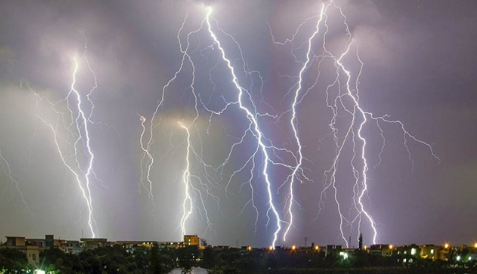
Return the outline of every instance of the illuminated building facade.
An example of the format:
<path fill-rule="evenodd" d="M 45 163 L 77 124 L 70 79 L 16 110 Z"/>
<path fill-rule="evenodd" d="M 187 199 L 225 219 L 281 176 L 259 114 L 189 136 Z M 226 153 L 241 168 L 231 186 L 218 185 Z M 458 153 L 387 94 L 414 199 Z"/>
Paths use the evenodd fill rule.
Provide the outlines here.
<path fill-rule="evenodd" d="M 196 235 L 184 235 L 184 246 L 200 246 L 201 244 L 200 238 Z"/>

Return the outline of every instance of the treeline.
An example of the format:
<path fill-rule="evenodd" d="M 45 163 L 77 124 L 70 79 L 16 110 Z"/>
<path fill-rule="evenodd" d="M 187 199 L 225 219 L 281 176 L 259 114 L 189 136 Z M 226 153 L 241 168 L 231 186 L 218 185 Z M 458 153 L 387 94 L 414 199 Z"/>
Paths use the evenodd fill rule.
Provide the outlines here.
<path fill-rule="evenodd" d="M 316 252 L 310 249 L 293 251 L 279 249 L 274 251 L 260 250 L 229 249 L 217 250 L 211 247 L 201 250 L 194 246 L 178 249 L 159 249 L 157 245 L 150 249 L 143 248 L 127 249 L 117 246 L 84 251 L 77 255 L 67 254 L 58 249 L 46 249 L 40 255 L 40 268 L 51 273 L 88 273 L 97 274 L 142 273 L 165 274 L 176 268 L 181 268 L 185 274 L 193 267 L 201 267 L 207 269 L 209 274 L 326 274 L 371 274 L 375 273 L 402 274 L 408 274 L 417 273 L 421 274 L 454 273 L 477 273 L 475 265 L 470 263 L 462 264 L 451 261 L 447 262 L 426 260 L 415 258 L 411 264 L 402 264 L 402 257 L 395 256 L 387 257 L 371 255 L 365 252 L 357 252 L 346 258 L 339 256 L 327 256 L 322 252 Z M 0 273 L 21 273 L 27 269 L 35 268 L 28 266 L 24 253 L 11 249 L 1 249 L 0 254 Z"/>
<path fill-rule="evenodd" d="M 94 274 L 113 273 L 148 273 L 161 274 L 170 272 L 175 266 L 173 258 L 176 258 L 176 250 L 160 250 L 156 245 L 151 249 L 138 249 L 132 252 L 118 246 L 114 247 L 105 247 L 84 251 L 79 254 L 68 254 L 57 248 L 47 249 L 40 253 L 40 265 L 36 266 L 29 265 L 23 253 L 13 249 L 0 249 L 0 273 L 24 273 L 28 270 L 39 268 L 49 273 L 63 273 L 67 274 L 80 273 L 90 273 Z"/>

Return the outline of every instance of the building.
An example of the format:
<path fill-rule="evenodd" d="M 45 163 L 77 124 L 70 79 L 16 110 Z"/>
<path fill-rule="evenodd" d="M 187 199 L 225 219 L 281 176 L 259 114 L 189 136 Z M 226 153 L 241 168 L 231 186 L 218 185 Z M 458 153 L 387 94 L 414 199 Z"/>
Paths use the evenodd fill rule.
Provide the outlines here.
<path fill-rule="evenodd" d="M 441 248 L 439 246 L 428 244 L 424 244 L 426 245 L 420 245 L 420 257 L 423 259 L 437 260 L 439 255 L 439 252 Z"/>
<path fill-rule="evenodd" d="M 376 245 L 371 245 L 368 250 L 368 252 L 372 255 L 378 255 L 380 256 L 389 257 L 393 255 L 394 246 L 390 244 L 374 244 Z"/>
<path fill-rule="evenodd" d="M 201 246 L 201 242 L 200 238 L 196 235 L 184 235 L 184 246 Z"/>
<path fill-rule="evenodd" d="M 81 238 L 80 240 L 82 243 L 82 247 L 86 250 L 96 249 L 97 248 L 107 246 L 107 239 L 105 238 Z"/>
<path fill-rule="evenodd" d="M 70 254 L 78 254 L 82 252 L 84 250 L 80 241 L 76 241 L 68 240 L 67 242 L 66 240 L 62 247 L 63 251 Z"/>
<path fill-rule="evenodd" d="M 0 248 L 9 248 L 17 250 L 25 254 L 29 264 L 34 265 L 38 265 L 40 262 L 40 255 L 39 257 L 40 252 L 39 248 L 37 245 L 28 243 L 25 239 L 25 237 L 7 236 L 7 242 L 0 246 Z"/>
<path fill-rule="evenodd" d="M 33 245 L 38 246 L 40 251 L 41 251 L 45 249 L 46 245 L 45 239 L 37 239 L 27 238 L 26 241 L 27 242 Z"/>
<path fill-rule="evenodd" d="M 335 257 L 339 256 L 342 251 L 342 245 L 327 245 L 325 251 L 325 256 L 328 257 L 328 256 Z"/>
<path fill-rule="evenodd" d="M 159 248 L 161 249 L 165 248 L 169 248 L 176 249 L 181 248 L 185 245 L 184 244 L 183 242 L 157 242 Z"/>

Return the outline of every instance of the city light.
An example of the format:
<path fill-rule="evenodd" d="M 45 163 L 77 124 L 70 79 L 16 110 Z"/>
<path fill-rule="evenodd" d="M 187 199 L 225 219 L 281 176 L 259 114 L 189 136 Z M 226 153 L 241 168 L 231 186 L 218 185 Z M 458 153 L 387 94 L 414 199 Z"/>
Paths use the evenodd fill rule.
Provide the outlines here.
<path fill-rule="evenodd" d="M 292 250 L 296 250 L 296 246 L 294 244 L 292 247 Z"/>
<path fill-rule="evenodd" d="M 343 257 L 343 259 L 348 259 L 349 256 L 348 253 L 344 252 L 340 252 L 339 255 Z"/>
<path fill-rule="evenodd" d="M 252 247 L 250 246 L 248 246 L 247 249 L 249 252 L 252 251 Z"/>
<path fill-rule="evenodd" d="M 273 249 L 273 246 L 270 246 L 269 249 L 269 251 L 273 251 L 274 247 Z"/>
<path fill-rule="evenodd" d="M 457 261 L 460 261 L 461 260 L 461 256 L 459 254 L 456 258 Z"/>
<path fill-rule="evenodd" d="M 389 249 L 393 249 L 394 247 L 391 243 L 389 246 Z"/>
<path fill-rule="evenodd" d="M 445 243 L 444 246 L 445 249 L 448 249 L 449 248 L 449 244 L 447 243 Z"/>
<path fill-rule="evenodd" d="M 415 255 L 416 254 L 416 250 L 417 249 L 413 248 L 411 250 L 411 255 Z"/>
<path fill-rule="evenodd" d="M 34 270 L 34 274 L 43 274 L 47 273 L 43 270 L 38 269 Z"/>
<path fill-rule="evenodd" d="M 474 243 L 474 248 L 477 248 L 477 243 Z"/>
<path fill-rule="evenodd" d="M 315 250 L 319 250 L 319 246 L 315 246 L 314 248 Z"/>

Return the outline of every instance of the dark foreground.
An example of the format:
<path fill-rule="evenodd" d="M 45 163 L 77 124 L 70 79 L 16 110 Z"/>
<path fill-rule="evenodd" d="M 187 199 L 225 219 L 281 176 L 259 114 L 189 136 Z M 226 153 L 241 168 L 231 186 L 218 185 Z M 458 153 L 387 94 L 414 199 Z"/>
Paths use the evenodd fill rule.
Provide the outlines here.
<path fill-rule="evenodd" d="M 445 260 L 437 260 L 423 259 L 416 255 L 397 255 L 387 256 L 373 255 L 364 251 L 357 251 L 344 257 L 337 254 L 332 255 L 310 249 L 294 250 L 289 249 L 270 251 L 263 249 L 215 249 L 210 247 L 200 250 L 196 247 L 190 247 L 175 249 L 166 248 L 161 249 L 156 245 L 151 248 L 141 248 L 129 249 L 118 246 L 98 248 L 84 251 L 78 254 L 68 254 L 57 248 L 47 249 L 41 252 L 39 265 L 29 264 L 24 253 L 11 249 L 0 249 L 0 273 L 31 273 L 36 269 L 43 269 L 47 274 L 68 273 L 90 273 L 94 274 L 119 273 L 143 273 L 166 274 L 175 269 L 174 273 L 188 273 L 194 267 L 200 267 L 207 270 L 209 274 L 336 274 L 372 274 L 376 273 L 385 274 L 435 274 L 442 273 L 469 274 L 473 273 L 477 274 L 477 260 L 462 261 L 450 258 Z"/>
<path fill-rule="evenodd" d="M 476 270 L 463 269 L 447 268 L 410 268 L 399 266 L 401 267 L 375 267 L 355 268 L 349 269 L 343 268 L 321 269 L 281 269 L 271 270 L 267 273 L 272 274 L 442 274 L 473 274 L 477 273 Z"/>

